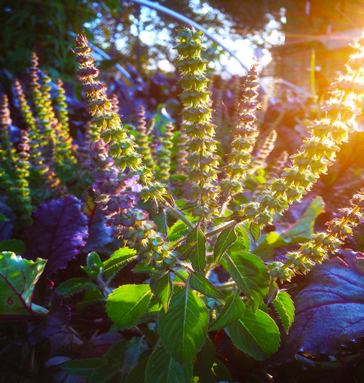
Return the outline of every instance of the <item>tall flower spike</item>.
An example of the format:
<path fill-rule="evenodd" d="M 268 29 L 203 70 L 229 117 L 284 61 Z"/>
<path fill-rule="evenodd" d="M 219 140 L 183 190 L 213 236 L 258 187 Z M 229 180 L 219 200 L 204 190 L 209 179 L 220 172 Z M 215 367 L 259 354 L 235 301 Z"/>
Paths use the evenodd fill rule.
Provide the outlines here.
<path fill-rule="evenodd" d="M 15 79 L 13 88 L 15 97 L 17 101 L 18 105 L 19 108 L 26 123 L 28 131 L 31 131 L 36 128 L 36 124 L 34 119 L 33 114 L 28 104 L 22 87 L 18 79 Z"/>
<path fill-rule="evenodd" d="M 170 121 L 166 126 L 166 131 L 163 135 L 161 141 L 161 147 L 158 151 L 159 178 L 163 183 L 168 183 L 170 175 L 171 155 L 171 149 L 173 145 L 172 141 L 173 137 L 172 129 L 173 131 L 173 125 Z"/>
<path fill-rule="evenodd" d="M 179 55 L 179 61 L 176 63 L 180 70 L 182 77 L 180 81 L 184 91 L 180 95 L 184 108 L 182 114 L 184 118 L 184 128 L 190 139 L 188 143 L 189 179 L 192 184 L 192 197 L 196 199 L 196 206 L 192 207 L 192 214 L 204 218 L 210 218 L 213 214 L 217 213 L 217 208 L 216 199 L 219 192 L 219 188 L 214 182 L 217 177 L 217 169 L 219 157 L 215 154 L 217 141 L 214 139 L 215 131 L 215 126 L 211 123 L 210 93 L 207 89 L 207 84 L 209 80 L 205 77 L 206 61 L 200 57 L 201 51 L 205 49 L 201 44 L 201 37 L 203 33 L 185 28 L 179 31 L 179 43 L 176 48 Z"/>
<path fill-rule="evenodd" d="M 122 126 L 119 115 L 113 111 L 113 102 L 107 98 L 106 91 L 106 85 L 97 80 L 100 71 L 94 65 L 95 59 L 90 56 L 92 50 L 89 46 L 86 37 L 79 35 L 76 39 L 76 47 L 73 52 L 78 55 L 76 60 L 80 68 L 78 72 L 79 79 L 83 82 L 83 89 L 88 100 L 88 109 L 93 118 L 93 123 L 98 129 L 100 133 L 100 137 L 104 140 L 106 144 L 110 144 L 109 150 L 110 154 L 115 160 L 116 165 L 123 171 L 128 166 L 132 172 L 138 169 L 141 163 L 141 157 L 135 150 L 135 145 L 132 140 L 128 137 L 127 131 Z"/>
<path fill-rule="evenodd" d="M 278 262 L 272 262 L 269 266 L 271 276 L 277 278 L 281 281 L 289 280 L 296 273 L 306 273 L 317 263 L 319 263 L 328 258 L 328 253 L 336 253 L 342 246 L 346 238 L 353 235 L 353 228 L 359 224 L 362 220 L 362 216 L 364 205 L 364 188 L 359 192 L 353 196 L 348 207 L 341 209 L 341 218 L 336 218 L 327 223 L 329 229 L 325 232 L 313 234 L 310 241 L 302 245 L 298 251 L 288 253 L 286 263 Z"/>
<path fill-rule="evenodd" d="M 222 193 L 221 200 L 226 204 L 233 195 L 243 191 L 243 181 L 247 174 L 247 170 L 250 164 L 251 156 L 258 133 L 255 124 L 256 119 L 255 112 L 258 105 L 257 101 L 258 95 L 257 89 L 259 85 L 257 74 L 257 65 L 253 65 L 248 72 L 242 85 L 242 91 L 241 100 L 239 104 L 240 117 L 237 125 L 234 129 L 234 138 L 232 144 L 232 151 L 228 156 L 227 165 L 225 168 L 227 178 L 221 182 Z"/>
<path fill-rule="evenodd" d="M 280 179 L 273 180 L 269 188 L 264 191 L 257 199 L 258 203 L 253 202 L 243 205 L 240 212 L 235 215 L 239 221 L 247 220 L 254 221 L 262 226 L 272 222 L 274 214 L 280 214 L 287 209 L 288 205 L 301 198 L 311 188 L 313 184 L 334 160 L 340 144 L 347 140 L 350 128 L 356 126 L 355 117 L 359 112 L 356 104 L 363 99 L 364 83 L 363 69 L 364 55 L 361 49 L 362 38 L 353 45 L 358 52 L 351 56 L 347 65 L 347 73 L 335 84 L 337 89 L 327 104 L 323 109 L 325 116 L 310 127 L 312 134 L 301 146 L 299 153 L 290 157 L 293 161 L 292 166 L 284 171 Z"/>
<path fill-rule="evenodd" d="M 186 174 L 186 166 L 188 162 L 187 160 L 188 152 L 186 151 L 187 147 L 188 137 L 185 133 L 184 131 L 180 131 L 179 134 L 178 138 L 177 153 L 177 162 L 178 164 L 176 170 L 176 174 L 182 175 Z"/>
<path fill-rule="evenodd" d="M 257 143 L 256 154 L 255 158 L 252 161 L 252 165 L 250 171 L 251 174 L 255 172 L 257 170 L 264 167 L 266 163 L 267 159 L 274 148 L 274 145 L 277 137 L 277 133 L 275 130 L 271 130 L 264 138 Z"/>
<path fill-rule="evenodd" d="M 10 136 L 9 127 L 11 123 L 10 112 L 8 106 L 8 98 L 6 95 L 2 95 L 0 102 L 0 145 L 2 156 L 0 157 L 6 170 L 9 166 L 10 162 L 11 164 L 11 159 L 15 152 L 16 151 L 11 141 Z M 6 163 L 9 162 L 9 164 Z"/>
<path fill-rule="evenodd" d="M 55 126 L 57 139 L 56 152 L 55 160 L 58 166 L 62 169 L 67 169 L 71 166 L 76 163 L 76 159 L 73 152 L 72 139 L 69 133 L 68 113 L 66 99 L 62 81 L 59 77 L 57 80 L 57 90 L 56 95 L 54 98 L 54 107 L 56 114 L 58 120 Z"/>
<path fill-rule="evenodd" d="M 20 227 L 24 228 L 30 224 L 31 220 L 30 216 L 32 211 L 31 200 L 30 196 L 28 180 L 29 174 L 29 170 L 30 163 L 28 162 L 29 154 L 29 140 L 28 135 L 26 131 L 22 131 L 22 135 L 20 139 L 20 143 L 18 145 L 18 149 L 19 151 L 16 156 L 15 167 L 15 174 L 16 178 L 14 182 L 14 186 L 11 194 L 16 201 L 13 206 L 13 208 L 18 218 Z"/>
<path fill-rule="evenodd" d="M 136 138 L 137 147 L 136 148 L 137 152 L 142 156 L 143 162 L 148 168 L 153 169 L 155 165 L 152 155 L 146 132 L 146 126 L 145 111 L 144 107 L 140 104 L 139 109 L 137 116 L 137 125 L 136 130 L 138 134 Z"/>
<path fill-rule="evenodd" d="M 143 167 L 141 155 L 136 152 L 135 143 L 129 138 L 128 133 L 123 127 L 121 123 L 120 117 L 115 111 L 115 106 L 113 100 L 108 99 L 106 93 L 106 85 L 97 80 L 100 71 L 94 66 L 95 59 L 90 56 L 92 49 L 88 45 L 86 37 L 79 35 L 76 39 L 76 47 L 73 52 L 78 55 L 76 60 L 80 68 L 78 72 L 79 79 L 84 83 L 83 89 L 89 102 L 87 106 L 90 113 L 93 117 L 92 122 L 94 126 L 98 128 L 100 136 L 109 147 L 110 156 L 114 159 L 115 163 L 120 170 L 124 171 L 127 166 L 130 170 L 129 177 L 137 175 L 141 181 L 147 188 L 143 189 L 143 196 L 144 200 L 160 198 L 165 191 L 163 185 L 154 180 L 151 170 L 144 166 Z"/>
<path fill-rule="evenodd" d="M 10 112 L 8 108 L 8 99 L 6 95 L 2 95 L 0 101 L 0 188 L 5 190 L 6 194 L 13 186 L 12 180 L 9 174 L 13 170 L 14 162 L 14 155 L 15 150 L 10 139 L 9 130 L 9 126 L 11 122 L 10 116 Z"/>

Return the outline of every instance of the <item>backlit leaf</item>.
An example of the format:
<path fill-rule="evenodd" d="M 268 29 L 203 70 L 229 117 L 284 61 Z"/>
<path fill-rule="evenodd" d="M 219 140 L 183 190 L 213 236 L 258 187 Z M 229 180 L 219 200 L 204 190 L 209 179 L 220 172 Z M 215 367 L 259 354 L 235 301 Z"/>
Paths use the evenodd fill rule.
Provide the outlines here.
<path fill-rule="evenodd" d="M 116 289 L 107 299 L 106 308 L 107 313 L 112 320 L 126 329 L 132 328 L 142 316 L 147 308 L 152 295 L 149 285 L 143 285 L 123 285 Z"/>
<path fill-rule="evenodd" d="M 156 285 L 155 290 L 156 295 L 159 301 L 162 305 L 166 313 L 168 311 L 169 303 L 171 298 L 172 290 L 172 283 L 170 273 L 168 273 L 159 279 Z"/>
<path fill-rule="evenodd" d="M 222 298 L 224 297 L 222 293 L 214 286 L 202 275 L 198 273 L 192 273 L 191 276 L 190 281 L 190 285 L 194 290 L 198 291 L 206 296 L 208 296 L 212 298 Z"/>
<path fill-rule="evenodd" d="M 280 332 L 274 320 L 266 313 L 258 309 L 254 313 L 250 305 L 247 305 L 243 317 L 228 327 L 228 332 L 235 346 L 250 356 L 257 360 L 264 360 L 277 351 L 280 341 Z"/>
<path fill-rule="evenodd" d="M 136 259 L 136 251 L 133 249 L 126 248 L 121 248 L 114 252 L 109 259 L 103 262 L 103 272 L 108 280 L 111 280 L 120 269 L 133 260 Z"/>
<path fill-rule="evenodd" d="M 209 328 L 209 331 L 215 331 L 226 327 L 234 322 L 238 320 L 243 316 L 245 309 L 245 305 L 241 298 L 240 298 L 238 293 L 233 294 L 227 301 L 222 310 L 216 319 Z"/>
<path fill-rule="evenodd" d="M 172 297 L 169 308 L 168 313 L 161 312 L 158 325 L 161 339 L 168 352 L 172 355 L 175 360 L 181 363 L 191 361 L 204 343 L 206 338 L 208 322 L 208 312 L 202 300 L 187 286 Z"/>
<path fill-rule="evenodd" d="M 11 252 L 2 252 L 0 255 L 0 312 L 3 314 L 29 314 L 31 311 L 32 296 L 36 282 L 37 282 L 45 267 L 46 261 L 39 259 L 35 262 L 24 259 Z"/>
<path fill-rule="evenodd" d="M 196 242 L 196 245 L 193 246 L 193 248 L 189 254 L 189 257 L 192 263 L 194 270 L 199 271 L 203 271 L 206 265 L 206 257 L 205 259 L 206 251 L 206 243 L 205 237 L 201 230 L 196 226 L 189 234 L 186 241 L 187 243 Z"/>
<path fill-rule="evenodd" d="M 214 248 L 214 256 L 217 263 L 219 259 L 229 247 L 233 244 L 234 244 L 237 239 L 237 236 L 235 232 L 235 226 L 231 226 L 221 232 L 216 241 L 216 244 Z"/>
<path fill-rule="evenodd" d="M 284 328 L 287 332 L 292 324 L 294 319 L 294 305 L 292 300 L 288 293 L 284 291 L 280 291 L 277 296 L 273 301 L 274 306 L 276 309 L 282 321 Z"/>

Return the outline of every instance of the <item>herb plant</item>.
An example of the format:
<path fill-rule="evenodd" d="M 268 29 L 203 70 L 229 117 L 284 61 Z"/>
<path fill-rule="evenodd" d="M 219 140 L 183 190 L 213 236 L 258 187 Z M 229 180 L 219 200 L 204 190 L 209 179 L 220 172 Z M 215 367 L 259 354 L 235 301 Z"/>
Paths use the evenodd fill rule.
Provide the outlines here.
<path fill-rule="evenodd" d="M 313 199 L 301 217 L 284 233 L 265 231 L 266 226 L 279 222 L 279 216 L 295 202 L 300 201 L 330 164 L 353 126 L 363 92 L 362 41 L 357 40 L 345 74 L 335 83 L 336 89 L 324 109 L 325 116 L 310 126 L 311 133 L 287 166 L 287 152 L 282 154 L 250 199 L 240 202 L 254 174 L 263 168 L 277 134 L 273 131 L 257 146 L 258 72 L 254 64 L 241 83 L 241 96 L 230 151 L 225 160 L 218 155 L 219 142 L 215 138 L 216 127 L 212 122 L 212 109 L 205 70 L 207 63 L 202 57 L 202 33 L 185 28 L 179 31 L 177 49 L 179 56 L 177 64 L 181 74 L 182 128 L 175 134 L 173 124 L 167 124 L 154 153 L 151 149 L 154 138 L 153 125 L 147 125 L 143 106 L 138 109 L 136 130 L 130 133 L 122 124 L 115 101 L 108 96 L 106 84 L 102 83 L 86 38 L 78 35 L 74 51 L 91 119 L 85 147 L 75 150 L 68 132 L 68 115 L 62 83 L 58 79 L 56 96 L 52 99 L 49 84 L 51 80 L 45 73 L 40 83 L 35 54 L 30 69 L 32 105 L 28 105 L 20 83 L 16 82 L 14 87 L 20 110 L 29 130 L 23 133 L 16 153 L 9 140 L 7 99 L 2 98 L 0 134 L 2 148 L 0 160 L 1 189 L 18 220 L 18 232 L 24 231 L 24 242 L 8 238 L 1 243 L 0 268 L 1 309 L 5 316 L 42 322 L 27 334 L 29 344 L 39 344 L 45 339 L 83 321 L 66 303 L 79 296 L 78 311 L 88 309 L 102 312 L 96 325 L 123 336 L 101 355 L 62 360 L 60 373 L 88 378 L 90 382 L 115 382 L 177 383 L 236 381 L 223 363 L 219 339 L 243 353 L 244 357 L 262 361 L 275 356 L 283 339 L 283 349 L 291 356 L 298 352 L 295 341 L 314 354 L 321 353 L 320 342 L 301 338 L 302 322 L 307 319 L 302 306 L 316 311 L 316 300 L 305 306 L 305 295 L 309 289 L 326 288 L 316 281 L 331 265 L 342 276 L 343 266 L 337 258 L 315 267 L 339 251 L 360 221 L 364 200 L 364 193 L 360 190 L 338 216 L 329 222 L 327 231 L 313 233 L 314 220 L 322 210 L 322 200 L 318 197 Z M 294 322 L 294 303 L 285 288 L 293 277 L 307 273 L 315 266 L 309 287 L 298 294 L 300 321 Z M 83 273 L 56 284 L 54 293 L 45 287 L 47 281 L 59 281 L 58 272 L 67 268 L 77 254 L 84 254 Z M 67 173 L 76 170 L 93 178 L 86 193 L 75 197 L 64 192 L 73 190 Z M 362 274 L 362 260 L 347 254 L 346 259 L 352 274 Z M 274 247 L 298 244 L 299 248 L 274 259 Z M 340 342 L 340 334 L 328 334 L 330 353 Z M 302 329 L 308 337 L 321 337 L 315 323 L 311 329 Z M 46 193 L 41 197 L 36 191 L 41 182 Z M 349 337 L 360 335 L 360 328 L 354 328 Z M 42 286 L 43 290 L 34 295 L 34 286 Z M 10 216 L 8 211 L 0 216 L 6 222 Z M 33 302 L 34 296 L 50 310 Z M 290 327 L 297 338 L 289 338 Z M 325 314 L 319 310 L 318 319 Z"/>

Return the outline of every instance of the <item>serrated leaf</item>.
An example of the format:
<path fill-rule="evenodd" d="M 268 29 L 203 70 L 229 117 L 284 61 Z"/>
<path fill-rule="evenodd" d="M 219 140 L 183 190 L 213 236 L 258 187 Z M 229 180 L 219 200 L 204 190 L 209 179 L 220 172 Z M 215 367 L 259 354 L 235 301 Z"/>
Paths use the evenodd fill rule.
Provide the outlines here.
<path fill-rule="evenodd" d="M 195 290 L 205 295 L 206 296 L 213 298 L 222 298 L 224 297 L 222 293 L 202 275 L 195 272 L 191 274 L 190 281 L 190 286 Z"/>
<path fill-rule="evenodd" d="M 287 333 L 294 320 L 294 304 L 289 294 L 284 291 L 280 291 L 277 296 L 273 301 L 274 306 L 278 313 L 282 321 L 285 330 L 286 330 Z"/>
<path fill-rule="evenodd" d="M 172 284 L 170 273 L 168 273 L 159 279 L 156 285 L 155 289 L 155 293 L 160 303 L 163 307 L 166 313 L 168 311 L 169 303 L 171 298 L 172 290 L 173 287 Z"/>
<path fill-rule="evenodd" d="M 109 295 L 106 305 L 106 310 L 109 317 L 116 323 L 120 325 L 125 329 L 129 329 L 133 327 L 145 312 L 149 304 L 152 294 L 149 285 L 123 285 L 115 290 L 112 294 Z"/>
<path fill-rule="evenodd" d="M 256 256 L 252 254 L 243 252 L 232 252 L 229 254 L 225 253 L 225 258 L 227 263 L 228 269 L 232 277 L 239 287 L 248 298 L 254 301 L 254 309 L 256 309 L 263 300 L 268 290 L 269 275 L 265 264 Z"/>
<path fill-rule="evenodd" d="M 216 319 L 209 328 L 208 331 L 216 331 L 220 329 L 224 328 L 236 321 L 240 319 L 243 315 L 245 310 L 245 305 L 241 298 L 239 297 L 239 293 L 236 293 L 230 297 L 227 301 L 222 310 Z"/>
<path fill-rule="evenodd" d="M 109 259 L 103 262 L 103 272 L 106 278 L 110 281 L 116 274 L 120 269 L 133 260 L 137 258 L 136 250 L 125 247 L 126 248 L 121 248 L 114 252 Z"/>
<path fill-rule="evenodd" d="M 259 309 L 254 313 L 251 306 L 247 305 L 243 317 L 231 325 L 227 329 L 229 334 L 235 346 L 250 356 L 257 360 L 262 360 L 266 359 L 277 351 L 280 341 L 280 332 L 274 320 L 267 314 Z"/>
<path fill-rule="evenodd" d="M 195 228 L 191 230 L 191 231 L 187 237 L 186 243 L 196 242 L 196 245 L 193 246 L 193 248 L 189 254 L 190 259 L 194 270 L 199 271 L 203 271 L 206 265 L 206 257 L 205 259 L 206 251 L 206 240 L 204 235 L 200 229 L 196 226 Z"/>
<path fill-rule="evenodd" d="M 230 246 L 229 251 L 245 251 L 249 252 L 250 250 L 250 238 L 248 232 L 243 226 L 239 225 L 238 224 L 235 228 L 238 237 L 235 243 Z"/>
<path fill-rule="evenodd" d="M 172 297 L 169 308 L 168 313 L 161 312 L 159 319 L 158 326 L 161 339 L 168 352 L 170 352 L 175 360 L 182 363 L 191 361 L 204 343 L 206 338 L 208 322 L 208 312 L 202 300 L 187 286 Z"/>
<path fill-rule="evenodd" d="M 186 224 L 183 221 L 179 220 L 176 222 L 175 222 L 169 230 L 168 232 L 168 236 L 170 240 L 171 241 L 175 241 L 179 239 L 183 236 L 187 234 L 188 228 Z"/>
<path fill-rule="evenodd" d="M 43 271 L 46 265 L 46 261 L 39 259 L 35 262 L 24 259 L 11 252 L 2 252 L 0 255 L 0 312 L 3 314 L 29 314 L 32 301 L 32 297 L 35 285 Z"/>
<path fill-rule="evenodd" d="M 96 287 L 96 285 L 85 278 L 72 278 L 62 283 L 57 287 L 56 292 L 62 295 L 63 297 L 67 297 L 73 294 L 83 291 L 87 291 L 91 289 Z"/>
<path fill-rule="evenodd" d="M 0 252 L 9 251 L 7 252 L 12 252 L 16 254 L 21 254 L 25 252 L 26 250 L 26 246 L 24 242 L 20 240 L 14 239 L 10 239 L 8 240 L 7 240 L 0 242 Z"/>
<path fill-rule="evenodd" d="M 163 346 L 162 346 L 155 349 L 148 361 L 145 374 L 146 378 L 145 383 L 186 383 L 183 367 L 178 362 L 173 359 L 171 355 L 167 352 Z"/>
<path fill-rule="evenodd" d="M 159 232 L 160 232 L 166 235 L 168 234 L 168 227 L 167 222 L 166 215 L 164 211 L 161 212 L 153 217 L 153 220 L 158 227 Z"/>
<path fill-rule="evenodd" d="M 105 360 L 98 358 L 91 358 L 89 359 L 84 359 L 67 361 L 61 365 L 62 370 L 66 372 L 68 375 L 75 376 L 81 376 L 90 377 L 95 370 L 99 367 L 106 364 Z"/>
<path fill-rule="evenodd" d="M 233 226 L 228 228 L 222 231 L 218 237 L 216 241 L 216 244 L 214 248 L 214 257 L 216 262 L 218 262 L 220 258 L 229 247 L 234 244 L 237 239 L 237 236 L 235 232 L 235 225 Z"/>
<path fill-rule="evenodd" d="M 252 222 L 250 226 L 250 232 L 254 241 L 257 242 L 259 239 L 261 232 L 259 225 L 255 224 L 257 223 Z"/>

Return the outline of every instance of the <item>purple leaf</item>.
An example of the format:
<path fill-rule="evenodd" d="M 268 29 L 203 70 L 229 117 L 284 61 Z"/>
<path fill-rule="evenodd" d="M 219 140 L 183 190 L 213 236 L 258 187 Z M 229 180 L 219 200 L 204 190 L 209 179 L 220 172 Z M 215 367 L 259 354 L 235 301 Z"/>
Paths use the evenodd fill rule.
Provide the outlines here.
<path fill-rule="evenodd" d="M 296 310 L 296 317 L 290 331 L 277 355 L 273 358 L 273 362 L 282 363 L 293 357 L 295 353 L 303 352 L 316 356 L 322 353 L 329 354 L 337 354 L 340 350 L 340 346 L 358 338 L 364 335 L 364 258 L 361 254 L 347 250 L 340 253 L 345 259 L 345 261 L 337 257 L 315 267 L 308 277 L 308 286 L 298 293 L 295 300 Z"/>
<path fill-rule="evenodd" d="M 103 214 L 99 206 L 93 202 L 91 197 L 89 197 L 84 207 L 83 212 L 87 215 L 88 221 L 88 231 L 89 235 L 87 239 L 85 246 L 82 251 L 87 253 L 105 245 L 112 241 L 113 228 L 106 225 L 106 219 Z"/>
<path fill-rule="evenodd" d="M 45 274 L 49 276 L 61 269 L 66 268 L 67 264 L 79 251 L 85 245 L 85 241 L 88 235 L 87 222 L 87 218 L 82 212 L 82 208 L 81 201 L 73 196 L 69 195 L 60 199 L 51 201 L 40 205 L 38 209 L 32 214 L 33 223 L 27 230 L 24 237 L 27 248 L 25 255 L 27 259 L 33 259 L 40 258 L 48 260 L 45 270 Z"/>
<path fill-rule="evenodd" d="M 58 333 L 60 331 L 66 326 L 70 319 L 71 315 L 71 311 L 69 307 L 63 303 L 61 294 L 55 293 L 53 297 L 50 311 L 42 323 L 39 324 L 29 335 L 29 340 L 30 344 L 38 344 L 44 339 L 48 338 L 53 335 Z"/>

